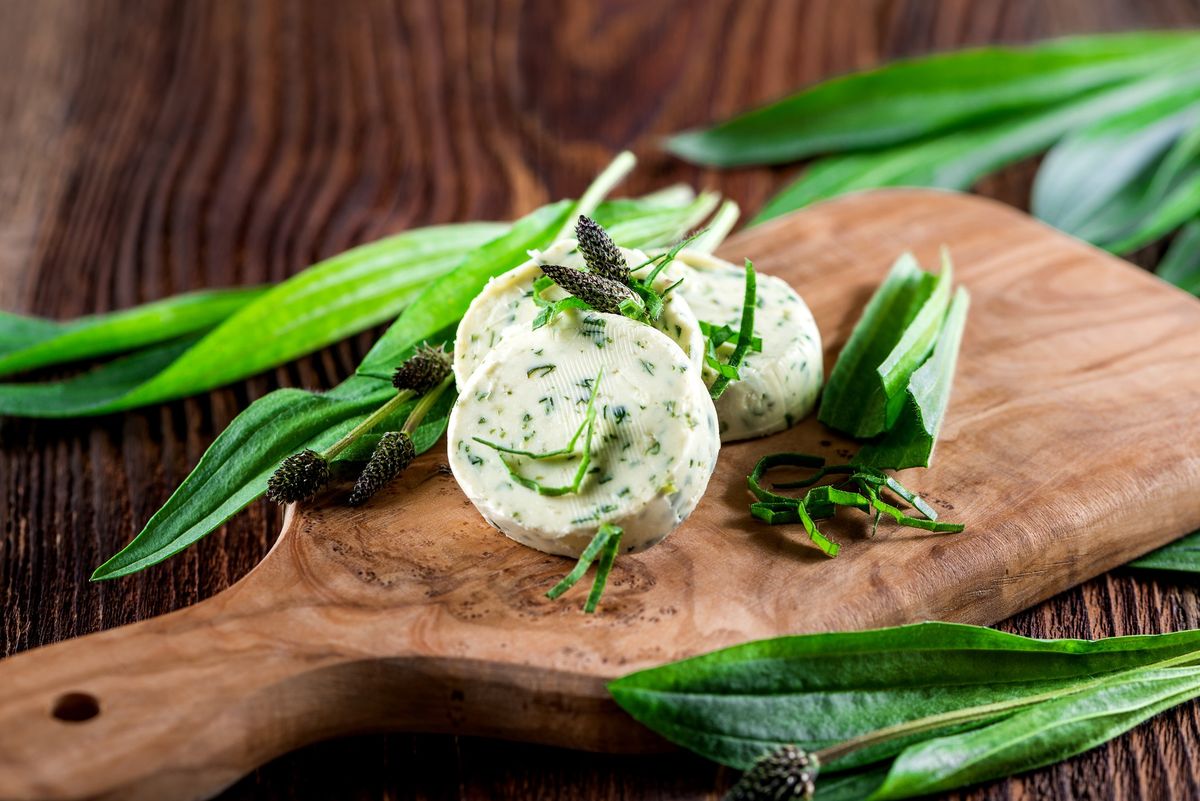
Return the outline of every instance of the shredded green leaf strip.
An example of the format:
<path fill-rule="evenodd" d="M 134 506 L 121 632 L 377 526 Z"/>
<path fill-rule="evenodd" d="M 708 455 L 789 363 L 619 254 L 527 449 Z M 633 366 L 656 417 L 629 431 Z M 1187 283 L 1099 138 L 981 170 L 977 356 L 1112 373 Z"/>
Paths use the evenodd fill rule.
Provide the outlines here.
<path fill-rule="evenodd" d="M 619 526 L 603 523 L 570 572 L 545 594 L 551 600 L 557 599 L 581 580 L 598 556 L 600 560 L 592 588 L 583 608 L 586 613 L 593 613 L 597 607 L 606 585 L 607 579 L 619 550 L 623 530 Z"/>
<path fill-rule="evenodd" d="M 719 399 L 731 383 L 739 377 L 739 371 L 748 352 L 754 348 L 754 321 L 757 296 L 756 291 L 757 284 L 755 271 L 752 263 L 748 258 L 745 262 L 745 284 L 742 313 L 734 349 L 725 365 L 728 369 L 717 368 L 719 374 L 709 389 L 713 401 Z M 710 351 L 714 361 L 716 361 L 715 347 Z M 758 347 L 761 349 L 761 339 Z"/>

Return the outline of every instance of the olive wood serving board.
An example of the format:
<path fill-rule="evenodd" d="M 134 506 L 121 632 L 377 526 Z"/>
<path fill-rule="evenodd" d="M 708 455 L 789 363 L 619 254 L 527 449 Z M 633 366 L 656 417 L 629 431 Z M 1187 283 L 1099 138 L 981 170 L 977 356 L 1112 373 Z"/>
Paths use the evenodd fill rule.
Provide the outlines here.
<path fill-rule="evenodd" d="M 757 638 L 828 629 L 856 629 L 930 619 L 990 624 L 1200 526 L 1200 302 L 1133 267 L 992 201 L 956 194 L 903 190 L 863 194 L 829 202 L 737 235 L 721 253 L 787 279 L 805 296 L 824 336 L 827 369 L 890 263 L 907 248 L 932 267 L 945 243 L 973 300 L 948 413 L 931 470 L 906 471 L 900 478 L 967 532 L 949 536 L 884 525 L 868 540 L 864 515 L 849 512 L 822 527 L 844 547 L 832 561 L 809 545 L 800 526 L 768 527 L 749 518 L 745 476 L 760 454 L 800 449 L 843 461 L 853 446 L 811 419 L 780 435 L 725 447 L 705 499 L 683 527 L 647 553 L 619 557 L 598 614 L 580 612 L 586 585 L 553 602 L 543 596 L 571 564 L 518 545 L 486 526 L 449 476 L 441 446 L 420 458 L 397 485 L 360 510 L 343 506 L 336 491 L 320 504 L 291 509 L 276 544 L 261 564 L 237 584 L 205 602 L 166 616 L 31 651 L 0 662 L 0 799 L 196 799 L 210 797 L 268 759 L 313 741 L 354 732 L 403 729 L 491 736 L 605 751 L 652 751 L 669 746 L 618 710 L 604 684 L 623 673 Z"/>

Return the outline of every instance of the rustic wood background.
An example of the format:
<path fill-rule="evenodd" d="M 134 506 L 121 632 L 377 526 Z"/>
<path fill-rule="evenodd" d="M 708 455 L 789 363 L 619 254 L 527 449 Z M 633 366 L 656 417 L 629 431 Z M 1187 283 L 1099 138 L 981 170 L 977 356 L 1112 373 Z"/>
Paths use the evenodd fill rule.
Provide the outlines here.
<path fill-rule="evenodd" d="M 774 97 L 807 82 L 907 55 L 988 42 L 1015 42 L 1077 32 L 1200 25 L 1197 0 L 911 0 L 907 2 L 699 0 L 603 2 L 406 0 L 383 2 L 111 2 L 107 0 L 0 2 L 0 309 L 63 317 L 120 308 L 183 290 L 280 280 L 318 259 L 395 230 L 441 221 L 512 217 L 552 198 L 576 194 L 618 148 L 633 146 L 644 159 L 629 192 L 682 180 L 722 190 L 752 212 L 793 170 L 700 171 L 655 152 L 655 138 Z M 351 371 L 378 331 L 261 376 L 200 397 L 127 414 L 67 423 L 0 420 L 0 643 L 5 654 L 171 611 L 225 589 L 263 556 L 279 524 L 279 513 L 261 502 L 175 560 L 125 580 L 91 585 L 90 570 L 130 538 L 178 484 L 214 437 L 248 402 L 281 385 L 328 387 Z M 222 799 L 716 799 L 736 776 L 691 756 L 616 758 L 468 738 L 386 735 L 327 742 L 281 758 L 232 787 Z M 1192 702 L 1068 763 L 946 798 L 965 799 L 1200 799 L 1200 706 Z M 1095 637 L 1200 627 L 1200 594 L 1193 580 L 1122 570 L 1076 588 L 1002 625 L 1027 635 Z M 979 191 L 1023 207 L 1029 192 L 1032 163 L 984 180 Z M 1150 247 L 1135 259 L 1151 266 L 1161 251 Z"/>

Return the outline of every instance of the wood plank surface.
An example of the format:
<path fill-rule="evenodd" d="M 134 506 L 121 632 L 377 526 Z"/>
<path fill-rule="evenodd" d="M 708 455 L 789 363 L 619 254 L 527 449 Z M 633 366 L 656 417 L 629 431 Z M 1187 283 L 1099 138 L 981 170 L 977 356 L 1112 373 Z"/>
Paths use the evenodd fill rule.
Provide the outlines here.
<path fill-rule="evenodd" d="M 1200 7 L 1184 0 L 1147 2 L 637 3 L 192 3 L 52 2 L 0 6 L 0 308 L 59 316 L 118 308 L 186 289 L 278 279 L 318 258 L 388 232 L 435 221 L 512 216 L 552 197 L 576 193 L 617 148 L 631 144 L 645 157 L 630 192 L 680 179 L 721 189 L 753 211 L 790 170 L 704 171 L 682 165 L 653 150 L 654 137 L 778 95 L 797 84 L 907 54 L 989 41 L 1015 41 L 1070 32 L 1200 24 Z M 0 634 L 5 654 L 155 615 L 210 596 L 246 573 L 264 555 L 279 524 L 278 512 L 258 504 L 180 558 L 132 579 L 95 586 L 85 581 L 92 567 L 128 539 L 180 481 L 218 431 L 250 400 L 279 385 L 328 386 L 350 371 L 372 339 L 366 335 L 233 387 L 157 408 L 82 423 L 0 421 Z M 462 737 L 393 735 L 355 738 L 313 747 L 278 760 L 229 789 L 224 798 L 711 798 L 733 778 L 727 772 L 685 755 L 621 759 Z M 1170 712 L 1115 742 L 1063 765 L 948 797 L 980 799 L 1070 797 L 1163 799 L 1200 796 L 1200 771 L 1189 754 L 1200 742 L 1200 717 L 1194 703 Z M 1200 593 L 1186 580 L 1117 570 L 1011 620 L 1003 628 L 1043 636 L 1100 636 L 1200 627 Z M 982 191 L 1023 206 L 1031 174 L 1027 165 L 983 182 Z"/>

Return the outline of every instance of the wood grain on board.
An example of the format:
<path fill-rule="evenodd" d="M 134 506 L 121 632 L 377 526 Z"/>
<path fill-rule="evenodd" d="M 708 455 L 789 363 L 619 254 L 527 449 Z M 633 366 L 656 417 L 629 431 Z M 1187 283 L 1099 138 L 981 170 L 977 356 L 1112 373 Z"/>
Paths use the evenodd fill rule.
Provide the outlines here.
<path fill-rule="evenodd" d="M 902 479 L 950 519 L 967 524 L 963 534 L 932 534 L 885 524 L 869 539 L 867 516 L 846 514 L 822 527 L 845 547 L 834 561 L 809 546 L 800 527 L 768 527 L 748 517 L 745 476 L 762 453 L 796 449 L 843 460 L 852 448 L 811 419 L 776 436 L 724 447 L 705 498 L 687 522 L 663 543 L 642 554 L 619 557 L 598 615 L 581 614 L 581 588 L 553 602 L 544 594 L 572 564 L 511 542 L 485 524 L 449 475 L 441 446 L 424 455 L 402 479 L 363 508 L 346 507 L 339 491 L 294 510 L 275 548 L 236 586 L 190 610 L 0 661 L 0 797 L 7 799 L 206 799 L 271 757 L 322 738 L 393 728 L 499 737 L 599 751 L 660 751 L 665 745 L 618 709 L 607 695 L 604 682 L 631 671 L 757 638 L 809 631 L 855 629 L 933 619 L 989 624 L 1200 526 L 1200 430 L 1191 418 L 1200 380 L 1200 301 L 994 201 L 919 189 L 851 195 L 733 237 L 720 251 L 787 280 L 807 298 L 825 338 L 827 368 L 901 246 L 930 264 L 946 246 L 973 301 L 950 408 L 933 469 L 908 471 Z"/>
<path fill-rule="evenodd" d="M 633 145 L 644 161 L 624 191 L 641 192 L 678 180 L 721 190 L 750 213 L 794 175 L 795 169 L 702 170 L 662 156 L 658 136 L 727 115 L 824 77 L 934 50 L 1084 32 L 1200 25 L 1196 0 L 945 0 L 679 0 L 659 3 L 534 0 L 159 3 L 137 0 L 45 0 L 0 7 L 0 309 L 61 317 L 125 307 L 187 289 L 280 280 L 323 256 L 406 227 L 458 219 L 513 217 L 548 199 L 576 194 L 617 149 Z M 239 384 L 180 402 L 93 420 L 50 422 L 0 420 L 0 644 L 5 655 L 179 609 L 227 588 L 262 559 L 280 528 L 279 511 L 259 502 L 186 553 L 119 583 L 88 584 L 89 572 L 139 530 L 238 411 L 276 386 L 329 387 L 350 372 L 378 334 L 376 330 Z M 338 739 L 279 758 L 222 793 L 222 801 L 545 798 L 713 800 L 736 775 L 684 753 L 625 758 L 450 735 L 380 734 Z M 1106 746 L 1055 766 L 943 797 L 990 801 L 1042 798 L 1191 799 L 1200 796 L 1200 703 L 1167 712 Z M 1200 590 L 1187 578 L 1118 569 L 999 624 L 1006 630 L 1037 636 L 1101 636 L 1200 628 Z M 1021 207 L 1026 204 L 1035 164 L 1021 164 L 981 181 L 978 191 Z M 1161 245 L 1133 256 L 1142 265 L 1153 265 Z M 185 695 L 194 684 L 184 675 L 175 689 Z"/>

